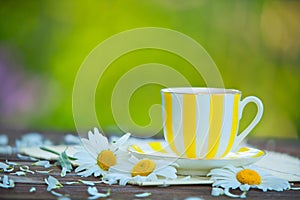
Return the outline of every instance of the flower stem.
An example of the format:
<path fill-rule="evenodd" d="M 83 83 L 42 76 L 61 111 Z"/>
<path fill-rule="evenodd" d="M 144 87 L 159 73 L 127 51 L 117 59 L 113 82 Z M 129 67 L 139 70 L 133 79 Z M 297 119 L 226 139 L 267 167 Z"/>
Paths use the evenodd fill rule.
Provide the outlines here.
<path fill-rule="evenodd" d="M 46 147 L 40 147 L 40 149 L 54 154 L 60 156 L 60 153 L 57 152 L 53 150 Z M 69 156 L 67 157 L 71 160 L 78 160 L 76 158 Z"/>

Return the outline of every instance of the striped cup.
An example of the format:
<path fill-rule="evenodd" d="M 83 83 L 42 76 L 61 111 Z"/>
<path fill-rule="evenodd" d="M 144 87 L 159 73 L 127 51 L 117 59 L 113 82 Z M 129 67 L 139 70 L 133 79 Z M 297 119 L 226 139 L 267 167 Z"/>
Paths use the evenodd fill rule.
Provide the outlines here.
<path fill-rule="evenodd" d="M 261 119 L 263 112 L 263 104 L 259 98 L 252 96 L 247 97 L 241 100 L 241 92 L 237 90 L 231 89 L 213 88 L 183 87 L 181 88 L 166 88 L 161 90 L 162 97 L 164 129 L 164 136 L 171 149 L 180 157 L 193 158 L 210 159 L 221 158 L 227 155 L 231 150 L 235 149 L 256 125 Z M 256 103 L 258 110 L 254 119 L 245 130 L 238 134 L 239 122 L 241 118 L 244 107 L 251 102 Z"/>

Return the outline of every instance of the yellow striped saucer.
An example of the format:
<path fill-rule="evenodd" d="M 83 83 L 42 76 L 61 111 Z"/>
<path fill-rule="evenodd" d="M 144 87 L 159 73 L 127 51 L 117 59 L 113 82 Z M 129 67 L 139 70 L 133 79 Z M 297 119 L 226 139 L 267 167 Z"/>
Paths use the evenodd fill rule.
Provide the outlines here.
<path fill-rule="evenodd" d="M 247 147 L 240 148 L 237 152 L 231 152 L 223 158 L 215 159 L 192 159 L 179 157 L 170 149 L 165 141 L 159 140 L 144 142 L 137 144 L 130 145 L 128 149 L 132 154 L 139 158 L 144 158 L 164 160 L 174 162 L 178 165 L 177 169 L 177 173 L 183 175 L 206 175 L 211 169 L 215 168 L 219 168 L 228 165 L 232 165 L 237 167 L 244 166 L 255 163 L 257 161 L 265 155 L 264 151 L 258 149 Z"/>

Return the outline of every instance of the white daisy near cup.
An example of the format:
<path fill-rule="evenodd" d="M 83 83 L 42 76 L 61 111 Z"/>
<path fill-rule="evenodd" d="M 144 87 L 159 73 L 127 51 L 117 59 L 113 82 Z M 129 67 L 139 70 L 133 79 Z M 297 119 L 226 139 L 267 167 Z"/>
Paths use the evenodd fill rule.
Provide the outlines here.
<path fill-rule="evenodd" d="M 171 163 L 167 161 L 159 160 L 143 159 L 139 159 L 133 156 L 131 156 L 126 162 L 120 163 L 114 166 L 110 167 L 109 172 L 103 178 L 103 180 L 108 181 L 109 184 L 116 184 L 118 181 L 120 185 L 125 185 L 129 182 L 135 182 L 156 181 L 160 176 L 161 180 L 166 179 L 170 179 L 172 180 L 177 178 L 176 171 L 175 166 L 174 168 L 175 163 Z"/>
<path fill-rule="evenodd" d="M 265 192 L 268 190 L 282 191 L 285 190 L 290 189 L 290 185 L 288 181 L 274 176 L 266 172 L 265 172 L 258 168 L 253 166 L 241 167 L 236 167 L 229 165 L 224 167 L 211 170 L 207 175 L 210 176 L 210 180 L 214 181 L 213 185 L 212 194 L 214 196 L 218 196 L 224 194 L 228 196 L 233 197 L 245 198 L 247 192 L 251 188 L 255 188 L 263 190 Z M 240 195 L 235 195 L 229 192 L 230 189 L 236 189 L 238 188 L 244 192 Z M 224 187 L 224 190 L 220 189 Z"/>
<path fill-rule="evenodd" d="M 129 156 L 127 151 L 121 149 L 122 146 L 127 140 L 131 135 L 128 133 L 124 135 L 113 144 L 109 144 L 107 138 L 101 134 L 97 128 L 94 128 L 94 132 L 90 131 L 88 133 L 88 139 L 84 138 L 81 139 L 83 145 L 77 148 L 78 152 L 75 153 L 74 156 L 77 160 L 75 161 L 78 166 L 75 170 L 77 174 L 82 176 L 87 177 L 93 174 L 95 177 L 105 175 L 108 171 L 110 167 L 123 162 L 127 160 Z"/>

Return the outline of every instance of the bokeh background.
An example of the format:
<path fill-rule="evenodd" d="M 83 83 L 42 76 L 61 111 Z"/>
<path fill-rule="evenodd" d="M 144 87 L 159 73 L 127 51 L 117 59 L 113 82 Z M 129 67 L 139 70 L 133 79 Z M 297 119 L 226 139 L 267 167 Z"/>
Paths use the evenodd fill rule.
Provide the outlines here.
<path fill-rule="evenodd" d="M 76 131 L 72 114 L 72 89 L 77 72 L 88 53 L 101 42 L 113 35 L 129 29 L 144 27 L 164 27 L 184 33 L 199 42 L 211 56 L 220 70 L 226 88 L 235 88 L 243 91 L 243 96 L 254 95 L 262 99 L 266 108 L 261 122 L 253 131 L 250 136 L 255 137 L 281 137 L 298 138 L 300 133 L 300 1 L 272 1 L 266 0 L 256 1 L 236 0 L 224 1 L 194 0 L 185 1 L 165 0 L 150 0 L 146 1 L 136 0 L 119 1 L 107 0 L 63 1 L 14 0 L 6 1 L 0 0 L 0 129 L 5 130 L 13 129 L 61 131 Z M 148 49 L 129 53 L 115 61 L 100 80 L 96 96 L 96 108 L 100 123 L 106 133 L 120 133 L 111 113 L 110 100 L 113 88 L 118 79 L 132 67 L 145 63 L 155 62 L 170 66 L 184 74 L 193 86 L 206 86 L 203 81 L 183 59 L 171 53 Z M 160 102 L 160 85 L 146 85 L 135 92 L 130 102 L 130 110 L 133 120 L 140 125 L 147 125 L 149 121 L 148 110 L 151 105 Z M 240 128 L 245 127 L 255 114 L 255 106 L 248 105 Z"/>

